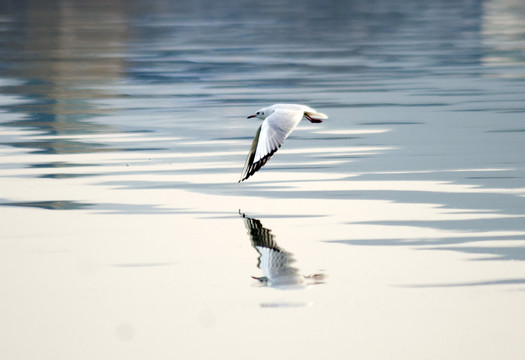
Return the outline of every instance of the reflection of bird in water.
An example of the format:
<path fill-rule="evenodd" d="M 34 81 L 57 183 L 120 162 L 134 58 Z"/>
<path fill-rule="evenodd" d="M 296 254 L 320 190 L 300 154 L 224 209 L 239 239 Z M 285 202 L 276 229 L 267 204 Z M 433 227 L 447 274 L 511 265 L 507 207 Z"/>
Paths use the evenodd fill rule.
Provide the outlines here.
<path fill-rule="evenodd" d="M 259 253 L 258 266 L 263 272 L 264 277 L 253 277 L 263 285 L 278 288 L 299 288 L 311 285 L 323 283 L 324 274 L 317 274 L 306 276 L 300 275 L 298 269 L 292 266 L 295 261 L 292 254 L 280 248 L 274 240 L 274 236 L 269 229 L 263 227 L 260 221 L 256 219 L 250 218 L 241 213 L 243 217 L 252 245 Z"/>

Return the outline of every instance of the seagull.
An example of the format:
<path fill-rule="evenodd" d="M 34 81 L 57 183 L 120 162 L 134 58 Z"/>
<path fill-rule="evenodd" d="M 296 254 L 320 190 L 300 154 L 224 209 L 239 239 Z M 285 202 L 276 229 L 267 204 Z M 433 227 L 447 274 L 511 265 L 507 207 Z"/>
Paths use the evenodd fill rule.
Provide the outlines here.
<path fill-rule="evenodd" d="M 274 154 L 281 146 L 285 140 L 304 117 L 312 123 L 319 123 L 328 118 L 328 116 L 313 109 L 307 106 L 298 104 L 275 104 L 259 110 L 254 114 L 247 117 L 250 118 L 258 118 L 264 120 L 262 124 L 257 130 L 246 160 L 239 182 L 246 180 L 263 166 Z"/>
<path fill-rule="evenodd" d="M 260 285 L 281 289 L 298 289 L 313 285 L 324 283 L 324 274 L 317 274 L 305 276 L 300 274 L 298 269 L 292 265 L 295 261 L 292 254 L 279 247 L 270 229 L 265 228 L 258 219 L 250 218 L 240 211 L 239 214 L 243 217 L 252 245 L 259 254 L 257 266 L 263 271 L 264 276 L 260 277 L 251 277 L 258 281 Z"/>

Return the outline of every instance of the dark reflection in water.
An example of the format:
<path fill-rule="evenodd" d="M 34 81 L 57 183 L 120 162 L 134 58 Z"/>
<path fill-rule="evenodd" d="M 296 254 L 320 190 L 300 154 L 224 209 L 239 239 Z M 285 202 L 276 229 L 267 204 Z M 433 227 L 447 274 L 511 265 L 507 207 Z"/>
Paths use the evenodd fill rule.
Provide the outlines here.
<path fill-rule="evenodd" d="M 456 251 L 476 256 L 475 260 L 480 261 L 525 261 L 525 249 L 522 245 L 524 239 L 523 235 L 501 235 L 497 236 L 483 235 L 478 236 L 468 236 L 444 238 L 428 238 L 415 240 L 405 239 L 391 239 L 393 238 L 374 240 L 366 239 L 336 240 L 330 242 L 350 245 L 373 246 L 409 246 L 415 248 L 421 248 L 427 250 Z M 476 244 L 486 242 L 498 242 L 496 241 L 516 242 L 516 246 L 487 246 L 477 247 Z M 413 225 L 409 221 L 398 225 Z M 516 219 L 522 223 L 524 219 Z M 449 229 L 443 226 L 443 229 L 447 230 Z"/>
<path fill-rule="evenodd" d="M 92 164 L 79 164 L 64 162 L 50 162 L 46 163 L 32 164 L 28 167 L 35 168 L 67 168 L 76 167 L 95 166 Z"/>
<path fill-rule="evenodd" d="M 89 204 L 72 201 L 65 200 L 63 201 L 44 201 L 22 202 L 14 202 L 0 203 L 1 207 L 2 206 L 29 207 L 50 210 L 78 210 L 86 208 L 92 206 L 92 204 Z"/>
<path fill-rule="evenodd" d="M 472 282 L 454 283 L 429 284 L 408 285 L 405 287 L 422 288 L 435 288 L 458 287 L 473 287 L 478 286 L 511 285 L 525 285 L 525 278 L 518 278 L 514 279 L 507 279 L 487 281 Z M 525 288 L 520 289 L 525 291 Z"/>
<path fill-rule="evenodd" d="M 265 228 L 258 219 L 251 218 L 240 212 L 244 220 L 252 245 L 259 254 L 257 266 L 263 271 L 264 276 L 260 277 L 252 277 L 264 286 L 268 286 L 280 289 L 290 289 L 303 288 L 310 285 L 322 284 L 324 281 L 324 274 L 316 274 L 305 276 L 300 274 L 298 269 L 292 265 L 295 261 L 292 254 L 279 247 L 275 240 L 275 238 L 270 229 Z"/>
<path fill-rule="evenodd" d="M 99 203 L 97 204 L 78 201 L 66 200 L 30 201 L 8 201 L 5 199 L 0 199 L 0 206 L 22 207 L 35 208 L 49 210 L 81 210 L 88 209 L 92 211 L 105 214 L 140 214 L 147 215 L 170 214 L 183 212 L 187 213 L 191 212 L 186 209 L 180 209 L 168 208 L 155 204 L 140 204 L 118 203 Z M 72 175 L 65 177 L 73 177 Z"/>
<path fill-rule="evenodd" d="M 99 174 L 75 174 L 71 173 L 71 174 L 64 173 L 61 173 L 57 174 L 47 174 L 39 176 L 40 178 L 53 179 L 65 179 L 74 178 L 85 177 L 96 176 Z"/>
<path fill-rule="evenodd" d="M 29 165 L 30 168 L 45 169 L 60 169 L 81 167 L 85 167 L 94 166 L 94 164 L 79 164 L 63 162 L 50 162 L 46 163 L 33 164 Z M 90 173 L 75 174 L 77 173 L 58 173 L 54 174 L 53 173 L 40 175 L 37 177 L 44 178 L 63 179 L 70 178 L 74 178 L 92 176 L 98 175 L 94 173 L 88 174 Z"/>

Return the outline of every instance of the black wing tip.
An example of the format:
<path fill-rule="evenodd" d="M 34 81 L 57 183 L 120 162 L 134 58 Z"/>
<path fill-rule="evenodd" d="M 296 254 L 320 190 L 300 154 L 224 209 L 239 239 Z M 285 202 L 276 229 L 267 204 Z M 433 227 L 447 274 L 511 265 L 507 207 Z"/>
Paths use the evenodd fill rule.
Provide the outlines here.
<path fill-rule="evenodd" d="M 238 184 L 239 183 L 243 182 L 251 176 L 251 174 L 246 174 L 246 176 L 245 174 L 243 178 L 242 176 L 240 180 L 238 180 Z"/>
<path fill-rule="evenodd" d="M 256 162 L 250 164 L 247 170 L 245 175 L 238 182 L 238 183 L 242 182 L 247 179 L 253 175 L 265 165 L 268 161 L 277 151 L 281 146 L 278 146 L 278 147 Z"/>

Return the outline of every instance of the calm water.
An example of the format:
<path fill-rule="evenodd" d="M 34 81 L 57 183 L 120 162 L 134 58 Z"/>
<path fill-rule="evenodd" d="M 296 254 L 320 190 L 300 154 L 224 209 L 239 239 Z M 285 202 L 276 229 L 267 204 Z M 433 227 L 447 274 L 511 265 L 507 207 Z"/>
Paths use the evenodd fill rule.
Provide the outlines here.
<path fill-rule="evenodd" d="M 208 358 L 215 356 L 266 358 L 275 351 L 286 358 L 447 358 L 468 359 L 519 358 L 523 356 L 525 255 L 525 5 L 520 1 L 307 1 L 300 5 L 288 0 L 211 2 L 207 1 L 6 1 L 0 2 L 0 214 L 4 226 L 0 232 L 2 317 L 0 354 L 9 359 L 50 358 Z M 245 183 L 237 184 L 252 138 L 259 123 L 245 118 L 257 109 L 275 103 L 305 103 L 331 117 L 321 124 L 302 123 L 268 164 Z M 273 349 L 261 348 L 261 339 L 279 339 Z M 282 280 L 295 286 L 283 292 Z"/>

